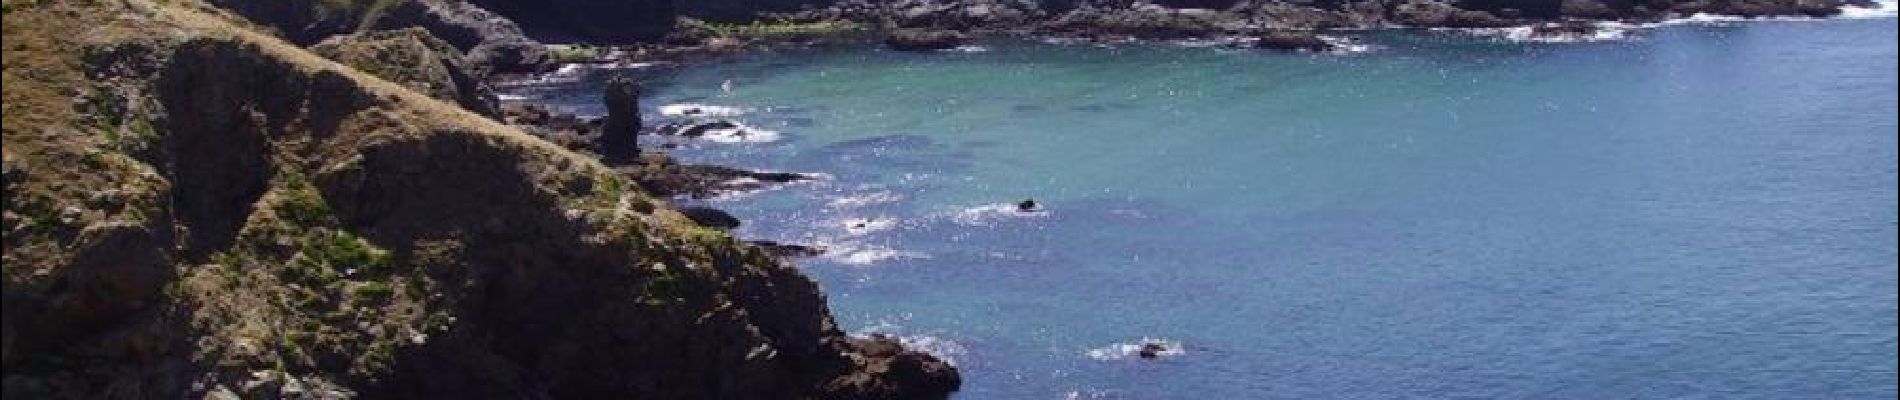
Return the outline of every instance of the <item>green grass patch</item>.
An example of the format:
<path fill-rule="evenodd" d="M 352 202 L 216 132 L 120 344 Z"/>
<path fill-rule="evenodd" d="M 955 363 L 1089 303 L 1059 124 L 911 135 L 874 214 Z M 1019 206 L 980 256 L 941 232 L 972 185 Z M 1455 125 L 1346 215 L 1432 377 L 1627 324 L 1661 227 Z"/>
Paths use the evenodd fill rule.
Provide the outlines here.
<path fill-rule="evenodd" d="M 818 22 L 755 22 L 748 24 L 726 24 L 701 22 L 695 25 L 717 36 L 727 37 L 768 39 L 782 38 L 837 35 L 861 29 L 858 24 L 844 21 L 822 21 Z"/>
<path fill-rule="evenodd" d="M 596 47 L 584 44 L 555 44 L 546 46 L 552 60 L 557 63 L 578 63 L 589 62 L 597 60 L 601 57 L 601 50 Z"/>

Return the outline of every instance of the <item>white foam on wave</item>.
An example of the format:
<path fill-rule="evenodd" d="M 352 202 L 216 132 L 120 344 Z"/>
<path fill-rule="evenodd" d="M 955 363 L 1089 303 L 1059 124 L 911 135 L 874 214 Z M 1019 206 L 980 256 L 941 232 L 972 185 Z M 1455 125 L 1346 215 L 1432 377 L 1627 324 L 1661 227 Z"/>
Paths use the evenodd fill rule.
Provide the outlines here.
<path fill-rule="evenodd" d="M 958 224 L 972 226 L 988 226 L 996 221 L 1010 219 L 1044 217 L 1051 215 L 1049 210 L 1020 211 L 1015 204 L 1007 203 L 997 203 L 976 206 L 958 210 L 949 216 L 950 220 Z"/>
<path fill-rule="evenodd" d="M 1159 345 L 1164 349 L 1154 354 L 1159 357 L 1171 357 L 1185 354 L 1184 346 L 1179 342 L 1166 339 L 1150 338 L 1145 337 L 1137 341 L 1111 344 L 1103 347 L 1088 350 L 1085 355 L 1095 360 L 1106 361 L 1120 360 L 1138 357 L 1143 347 L 1147 345 Z"/>
<path fill-rule="evenodd" d="M 506 93 L 498 93 L 496 96 L 497 100 L 507 102 L 525 101 L 531 99 L 531 97 L 526 95 Z"/>
<path fill-rule="evenodd" d="M 775 142 L 782 139 L 782 134 L 777 131 L 752 127 L 744 124 L 734 123 L 735 127 L 731 128 L 706 130 L 699 138 L 703 140 L 720 143 L 764 143 Z"/>
<path fill-rule="evenodd" d="M 827 203 L 827 207 L 835 209 L 846 209 L 857 208 L 874 205 L 891 203 L 901 201 L 905 196 L 892 191 L 885 190 L 832 197 Z"/>
<path fill-rule="evenodd" d="M 873 245 L 857 242 L 827 242 L 821 241 L 816 244 L 826 251 L 821 257 L 841 264 L 853 266 L 867 266 L 897 259 L 927 259 L 931 257 L 927 254 L 920 252 L 901 250 L 878 245 Z"/>
<path fill-rule="evenodd" d="M 1698 13 L 1657 22 L 1643 23 L 1630 23 L 1614 21 L 1592 22 L 1593 31 L 1582 33 L 1555 30 L 1540 32 L 1537 25 L 1500 28 L 1433 28 L 1438 31 L 1455 31 L 1481 36 L 1494 37 L 1514 42 L 1537 43 L 1575 43 L 1625 40 L 1632 38 L 1633 33 L 1642 30 L 1681 25 L 1725 26 L 1738 23 L 1771 21 L 1788 22 L 1824 21 L 1842 19 L 1866 19 L 1893 18 L 1900 14 L 1900 0 L 1878 0 L 1873 7 L 1843 6 L 1838 16 L 1823 18 L 1799 16 L 1746 17 L 1733 15 Z"/>
<path fill-rule="evenodd" d="M 923 334 L 901 334 L 902 327 L 886 322 L 880 322 L 879 324 L 851 335 L 862 338 L 875 334 L 896 338 L 905 348 L 929 354 L 953 366 L 957 366 L 969 354 L 969 350 L 963 344 L 939 336 Z"/>
<path fill-rule="evenodd" d="M 1841 8 L 1842 12 L 1838 17 L 1844 19 L 1864 19 L 1893 18 L 1900 14 L 1900 0 L 1877 0 L 1874 7 L 1863 7 L 1849 6 Z"/>
<path fill-rule="evenodd" d="M 1540 43 L 1580 43 L 1623 40 L 1628 38 L 1631 30 L 1618 24 L 1592 24 L 1593 28 L 1590 32 L 1552 32 L 1548 31 L 1540 32 L 1538 26 L 1527 26 L 1503 28 L 1494 28 L 1480 34 L 1499 37 L 1503 39 L 1515 42 Z"/>
<path fill-rule="evenodd" d="M 991 51 L 991 48 L 979 45 L 962 45 L 946 50 L 950 52 L 967 53 L 982 53 Z"/>
<path fill-rule="evenodd" d="M 730 106 L 723 106 L 693 103 L 676 103 L 659 106 L 660 114 L 671 117 L 720 117 L 725 118 L 741 116 L 749 112 L 746 108 Z"/>
<path fill-rule="evenodd" d="M 1339 54 L 1350 54 L 1370 52 L 1377 49 L 1375 46 L 1347 37 L 1323 35 L 1319 35 L 1318 38 L 1332 45 L 1333 49 L 1328 53 Z"/>
<path fill-rule="evenodd" d="M 897 218 L 885 217 L 873 217 L 869 218 L 847 218 L 839 221 L 839 225 L 844 229 L 845 235 L 854 237 L 867 235 L 873 233 L 890 230 L 896 227 L 898 223 Z"/>

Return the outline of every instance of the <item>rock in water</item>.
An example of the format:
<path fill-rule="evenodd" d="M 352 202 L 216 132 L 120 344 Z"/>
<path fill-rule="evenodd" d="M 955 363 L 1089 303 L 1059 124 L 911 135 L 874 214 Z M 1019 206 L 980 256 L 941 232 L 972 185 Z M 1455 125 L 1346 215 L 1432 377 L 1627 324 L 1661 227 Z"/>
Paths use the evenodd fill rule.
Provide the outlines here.
<path fill-rule="evenodd" d="M 741 225 L 741 221 L 725 211 L 708 207 L 682 207 L 677 211 L 699 225 L 712 228 L 729 229 L 735 229 Z"/>
<path fill-rule="evenodd" d="M 1309 32 L 1281 31 L 1276 31 L 1261 35 L 1255 46 L 1261 48 L 1277 50 L 1304 51 L 1322 52 L 1333 50 L 1334 45 Z"/>
<path fill-rule="evenodd" d="M 899 29 L 889 33 L 884 42 L 893 49 L 901 51 L 930 51 L 950 49 L 955 48 L 965 43 L 968 39 L 965 35 L 959 32 L 947 30 L 907 29 Z"/>
<path fill-rule="evenodd" d="M 637 139 L 642 124 L 638 104 L 641 88 L 637 82 L 625 77 L 615 77 L 608 82 L 603 99 L 608 114 L 598 140 L 600 152 L 607 161 L 624 161 L 637 159 L 639 154 Z"/>

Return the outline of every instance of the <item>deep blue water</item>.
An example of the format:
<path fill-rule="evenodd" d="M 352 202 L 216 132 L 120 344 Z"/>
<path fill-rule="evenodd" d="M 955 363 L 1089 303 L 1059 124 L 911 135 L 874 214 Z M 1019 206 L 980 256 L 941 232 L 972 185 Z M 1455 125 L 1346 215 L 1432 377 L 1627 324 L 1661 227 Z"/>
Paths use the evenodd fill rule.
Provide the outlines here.
<path fill-rule="evenodd" d="M 823 182 L 712 202 L 748 220 L 740 236 L 830 245 L 834 253 L 800 263 L 825 286 L 840 322 L 850 330 L 900 334 L 955 360 L 966 378 L 962 399 L 1536 398 L 1541 399 L 1700 398 L 1892 398 L 1896 396 L 1896 60 L 1895 19 L 1667 27 L 1614 43 L 1524 44 L 1432 33 L 1364 32 L 1380 49 L 1352 55 L 1289 54 L 1158 44 L 1105 47 L 998 41 L 985 52 L 905 54 L 860 47 L 778 51 L 747 55 L 653 77 L 648 105 L 691 102 L 748 108 L 740 121 L 784 133 L 772 143 L 685 142 L 675 153 L 688 161 L 830 174 Z M 1181 342 L 1183 354 L 1142 361 L 1111 350 L 1146 337 Z M 587 85 L 557 89 L 549 100 L 590 114 L 598 91 Z M 1045 203 L 1047 213 L 1024 215 L 984 208 L 1029 197 Z"/>

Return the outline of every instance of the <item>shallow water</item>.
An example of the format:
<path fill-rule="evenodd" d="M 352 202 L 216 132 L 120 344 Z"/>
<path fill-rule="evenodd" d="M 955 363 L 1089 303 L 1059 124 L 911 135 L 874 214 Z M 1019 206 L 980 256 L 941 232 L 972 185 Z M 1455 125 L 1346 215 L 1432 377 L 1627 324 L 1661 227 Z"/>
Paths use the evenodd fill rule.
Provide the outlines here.
<path fill-rule="evenodd" d="M 685 102 L 740 107 L 744 123 L 781 134 L 776 142 L 692 143 L 674 152 L 691 161 L 829 174 L 824 182 L 713 201 L 748 221 L 740 236 L 828 245 L 832 255 L 800 263 L 824 284 L 840 322 L 852 331 L 892 331 L 953 359 L 965 373 L 964 399 L 1073 398 L 1188 399 L 1295 398 L 1886 398 L 1896 397 L 1896 22 L 1873 20 L 1675 26 L 1632 34 L 1628 40 L 1553 45 L 1481 40 L 1439 33 L 1364 32 L 1375 51 L 1346 55 L 1287 54 L 1172 45 L 1066 46 L 1013 42 L 984 43 L 983 51 L 908 54 L 866 49 L 780 50 L 688 69 L 652 81 L 648 106 Z M 539 94 L 584 113 L 596 113 L 592 85 Z M 1180 342 L 1183 350 L 1151 361 L 1125 355 L 1144 338 Z M 1020 215 L 1004 205 L 1029 196 L 1047 211 Z"/>

